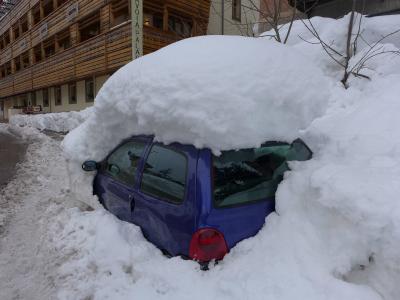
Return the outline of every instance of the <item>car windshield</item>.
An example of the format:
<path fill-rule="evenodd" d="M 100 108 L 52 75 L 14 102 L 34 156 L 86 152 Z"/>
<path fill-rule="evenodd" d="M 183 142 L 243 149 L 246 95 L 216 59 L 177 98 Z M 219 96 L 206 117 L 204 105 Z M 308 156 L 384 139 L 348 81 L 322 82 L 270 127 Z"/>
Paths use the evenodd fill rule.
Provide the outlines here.
<path fill-rule="evenodd" d="M 282 181 L 284 172 L 288 169 L 287 160 L 304 160 L 309 159 L 311 155 L 311 151 L 301 142 L 301 144 L 295 143 L 291 144 L 276 142 L 268 142 L 257 148 L 234 151 L 223 151 L 221 155 L 213 157 L 213 186 L 214 206 L 219 207 L 225 207 L 238 205 L 257 201 L 267 199 L 273 200 L 279 183 Z"/>

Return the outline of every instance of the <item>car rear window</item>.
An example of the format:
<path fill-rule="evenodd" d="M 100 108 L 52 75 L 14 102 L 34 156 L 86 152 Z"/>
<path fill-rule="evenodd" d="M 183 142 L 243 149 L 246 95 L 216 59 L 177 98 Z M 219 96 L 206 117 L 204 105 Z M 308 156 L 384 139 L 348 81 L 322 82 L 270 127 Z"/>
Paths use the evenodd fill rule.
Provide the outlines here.
<path fill-rule="evenodd" d="M 266 199 L 273 199 L 279 183 L 282 181 L 284 171 L 288 169 L 286 161 L 291 151 L 291 145 L 284 143 L 271 142 L 263 144 L 260 148 L 246 149 L 235 151 L 223 151 L 221 155 L 213 157 L 213 166 L 212 170 L 214 207 L 229 207 L 258 201 Z"/>

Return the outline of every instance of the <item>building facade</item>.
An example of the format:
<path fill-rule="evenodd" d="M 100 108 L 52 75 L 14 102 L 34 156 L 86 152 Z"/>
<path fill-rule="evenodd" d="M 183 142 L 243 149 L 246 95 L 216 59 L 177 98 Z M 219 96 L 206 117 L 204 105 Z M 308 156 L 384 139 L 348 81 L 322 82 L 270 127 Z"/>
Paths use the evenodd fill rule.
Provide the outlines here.
<path fill-rule="evenodd" d="M 210 17 L 208 29 L 208 34 L 238 35 L 249 36 L 257 36 L 266 31 L 271 30 L 271 24 L 276 20 L 280 25 L 291 21 L 295 13 L 295 19 L 306 17 L 303 13 L 291 6 L 288 0 L 213 0 L 211 3 Z"/>
<path fill-rule="evenodd" d="M 132 60 L 132 47 L 131 0 L 20 0 L 0 21 L 0 103 L 6 119 L 8 108 L 21 108 L 31 106 L 41 106 L 44 112 L 55 112 L 80 110 L 92 105 L 97 93 L 109 76 L 119 68 Z M 207 34 L 210 8 L 210 0 L 143 0 L 143 10 L 141 16 L 143 23 L 142 31 L 143 37 L 143 53 L 148 54 L 183 38 Z"/>

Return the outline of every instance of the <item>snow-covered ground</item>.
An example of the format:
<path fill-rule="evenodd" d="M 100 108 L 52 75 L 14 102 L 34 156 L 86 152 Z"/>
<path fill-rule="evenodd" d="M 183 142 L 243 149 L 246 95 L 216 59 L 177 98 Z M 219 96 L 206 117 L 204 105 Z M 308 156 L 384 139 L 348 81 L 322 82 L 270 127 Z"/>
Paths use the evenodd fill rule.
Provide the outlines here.
<path fill-rule="evenodd" d="M 40 140 L 28 148 L 28 156 L 20 176 L 32 183 L 18 197 L 23 205 L 9 209 L 15 217 L 7 237 L 22 235 L 23 239 L 11 241 L 0 249 L 1 270 L 13 273 L 12 280 L 0 294 L 12 295 L 12 291 L 21 287 L 21 293 L 35 286 L 46 295 L 63 299 L 259 299 L 288 300 L 299 299 L 398 300 L 400 292 L 400 209 L 398 179 L 400 175 L 400 100 L 400 58 L 390 53 L 372 57 L 363 73 L 372 79 L 350 77 L 348 90 L 340 82 L 342 71 L 324 52 L 300 22 L 295 22 L 291 39 L 288 46 L 273 45 L 265 38 L 256 42 L 239 38 L 226 39 L 220 44 L 217 38 L 181 42 L 182 48 L 196 45 L 193 49 L 173 61 L 170 57 L 179 46 L 173 46 L 133 63 L 115 74 L 102 90 L 88 121 L 67 136 L 63 145 L 68 163 L 61 155 L 58 143 L 35 131 L 30 132 Z M 216 152 L 226 148 L 256 145 L 264 139 L 302 137 L 314 152 L 313 160 L 292 164 L 277 192 L 277 212 L 269 216 L 264 227 L 257 235 L 238 244 L 222 261 L 204 273 L 196 263 L 178 258 L 168 259 L 144 239 L 138 227 L 118 220 L 98 206 L 91 192 L 91 177 L 80 172 L 80 163 L 87 158 L 99 159 L 122 138 L 138 132 L 155 134 L 159 140 L 167 142 L 175 140 L 209 146 Z M 400 21 L 398 16 L 365 19 L 362 26 L 364 41 L 359 43 L 359 53 L 350 63 L 355 64 L 366 51 L 367 44 L 396 29 Z M 340 51 L 344 51 L 347 17 L 338 21 L 318 18 L 312 20 L 322 37 Z M 384 39 L 379 49 L 397 50 L 400 46 L 400 36 Z M 186 63 L 191 63 L 190 55 L 196 55 L 197 65 L 186 68 L 199 72 L 187 77 L 181 74 Z M 70 208 L 76 199 L 82 200 L 97 209 Z M 33 258 L 31 264 L 17 258 L 17 264 L 8 256 L 14 251 L 23 257 Z M 27 217 L 29 211 L 41 221 L 35 228 Z M 214 73 L 201 54 L 204 50 L 215 65 Z M 174 68 L 163 73 L 157 67 L 160 62 Z M 19 280 L 24 277 L 32 279 L 25 290 Z M 277 133 L 269 128 L 278 125 L 280 120 L 284 127 Z M 166 80 L 162 76 L 173 76 L 182 86 Z M 156 87 L 147 85 L 148 77 L 157 83 Z M 207 79 L 212 81 L 207 90 L 202 85 Z M 232 66 L 248 71 L 236 74 Z M 243 61 L 234 65 L 241 51 Z M 41 263 L 46 267 L 33 276 Z M 11 127 L 24 133 L 28 128 Z M 30 243 L 37 252 L 28 253 Z M 261 128 L 262 116 L 268 128 Z M 224 91 L 220 87 L 226 83 L 230 88 Z M 217 114 L 224 109 L 230 114 Z M 55 159 L 50 164 L 44 157 Z M 271 100 L 273 109 L 267 110 Z M 127 97 L 118 97 L 123 91 Z M 34 295 L 28 299 L 41 299 Z M 242 137 L 237 141 L 232 136 Z"/>
<path fill-rule="evenodd" d="M 63 225 L 59 221 L 61 211 L 72 202 L 67 201 L 68 191 L 68 178 L 64 159 L 58 142 L 40 133 L 34 129 L 16 127 L 0 124 L 0 131 L 12 134 L 29 144 L 24 161 L 18 165 L 16 175 L 0 193 L 0 299 L 56 299 L 56 284 L 58 276 L 57 267 L 67 258 L 60 256 L 54 245 L 54 236 L 50 234 L 55 227 Z"/>

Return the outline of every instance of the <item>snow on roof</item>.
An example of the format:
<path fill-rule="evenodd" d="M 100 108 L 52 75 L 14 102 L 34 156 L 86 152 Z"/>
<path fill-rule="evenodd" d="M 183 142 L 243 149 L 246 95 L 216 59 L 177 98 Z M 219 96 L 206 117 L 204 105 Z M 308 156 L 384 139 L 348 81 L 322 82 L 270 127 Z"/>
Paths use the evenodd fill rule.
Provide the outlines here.
<path fill-rule="evenodd" d="M 267 140 L 280 140 L 291 141 L 299 136 L 299 131 L 305 128 L 316 118 L 324 113 L 330 84 L 323 74 L 309 59 L 286 46 L 264 39 L 233 37 L 208 36 L 188 39 L 172 45 L 150 55 L 145 56 L 130 63 L 114 74 L 105 84 L 96 97 L 94 113 L 83 125 L 68 135 L 64 143 L 67 152 L 80 159 L 101 159 L 123 139 L 136 134 L 154 134 L 157 140 L 167 143 L 174 142 L 193 144 L 199 148 L 208 147 L 217 152 L 221 150 L 256 146 Z"/>

